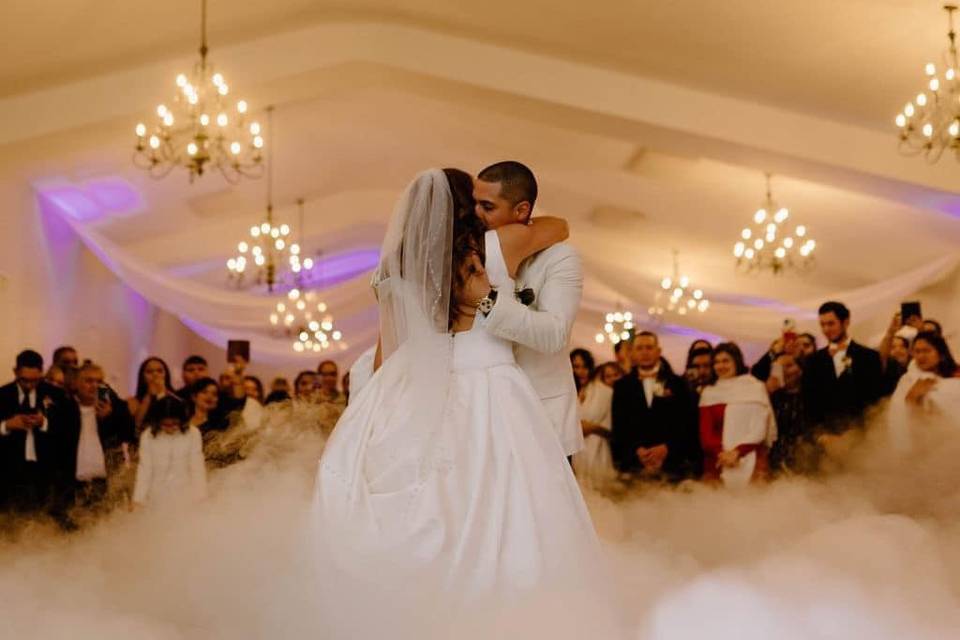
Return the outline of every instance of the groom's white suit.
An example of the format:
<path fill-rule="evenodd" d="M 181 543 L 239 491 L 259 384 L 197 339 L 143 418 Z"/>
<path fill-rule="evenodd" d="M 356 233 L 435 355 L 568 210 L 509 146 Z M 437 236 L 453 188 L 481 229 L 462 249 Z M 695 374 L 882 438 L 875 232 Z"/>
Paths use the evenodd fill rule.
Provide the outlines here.
<path fill-rule="evenodd" d="M 532 289 L 536 297 L 528 308 L 518 301 L 511 291 L 498 290 L 497 301 L 487 318 L 487 329 L 495 335 L 513 342 L 517 362 L 527 375 L 546 408 L 566 455 L 572 455 L 583 447 L 583 437 L 578 412 L 577 394 L 568 353 L 570 334 L 581 301 L 583 281 L 580 257 L 569 243 L 560 243 L 543 250 L 520 265 L 516 280 L 517 289 Z M 491 282 L 491 286 L 498 287 L 502 283 Z"/>

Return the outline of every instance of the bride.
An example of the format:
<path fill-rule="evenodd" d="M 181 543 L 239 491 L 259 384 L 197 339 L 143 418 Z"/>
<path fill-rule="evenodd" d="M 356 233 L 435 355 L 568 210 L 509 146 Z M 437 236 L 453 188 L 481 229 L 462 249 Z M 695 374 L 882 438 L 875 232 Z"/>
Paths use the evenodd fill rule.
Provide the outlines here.
<path fill-rule="evenodd" d="M 381 328 L 374 376 L 351 401 L 320 459 L 313 514 L 322 619 L 334 638 L 375 638 L 379 633 L 402 638 L 573 637 L 596 636 L 598 620 L 606 599 L 596 536 L 577 484 L 552 425 L 530 381 L 515 363 L 512 344 L 485 331 L 483 310 L 492 281 L 506 283 L 499 295 L 513 295 L 512 277 L 523 259 L 567 237 L 567 223 L 557 218 L 539 218 L 529 225 L 513 225 L 487 232 L 474 214 L 471 176 L 455 169 L 424 171 L 407 188 L 388 227 L 375 280 Z"/>

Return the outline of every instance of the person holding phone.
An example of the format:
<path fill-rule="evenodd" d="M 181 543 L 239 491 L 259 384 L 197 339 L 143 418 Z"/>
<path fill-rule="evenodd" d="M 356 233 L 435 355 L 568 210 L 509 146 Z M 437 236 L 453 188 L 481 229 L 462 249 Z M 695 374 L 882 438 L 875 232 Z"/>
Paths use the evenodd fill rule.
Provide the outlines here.
<path fill-rule="evenodd" d="M 26 350 L 17 355 L 14 370 L 15 380 L 0 388 L 0 498 L 4 507 L 19 513 L 33 513 L 48 505 L 57 462 L 57 451 L 55 439 L 56 427 L 67 399 L 62 391 L 43 381 L 43 358 L 37 351 Z"/>
<path fill-rule="evenodd" d="M 91 362 L 85 362 L 77 371 L 75 401 L 63 435 L 64 456 L 61 507 L 64 511 L 76 507 L 98 513 L 108 507 L 109 484 L 130 467 L 130 449 L 136 442 L 134 421 L 126 405 L 106 383 L 103 367 Z"/>

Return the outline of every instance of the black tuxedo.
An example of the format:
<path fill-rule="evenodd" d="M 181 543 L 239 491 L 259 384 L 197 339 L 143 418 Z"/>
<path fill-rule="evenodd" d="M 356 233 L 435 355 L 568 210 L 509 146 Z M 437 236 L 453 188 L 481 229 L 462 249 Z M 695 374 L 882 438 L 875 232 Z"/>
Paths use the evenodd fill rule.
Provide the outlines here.
<path fill-rule="evenodd" d="M 811 422 L 818 427 L 834 433 L 840 433 L 853 426 L 862 426 L 865 411 L 880 398 L 883 392 L 883 371 L 879 353 L 851 340 L 847 348 L 846 356 L 849 360 L 849 366 L 837 377 L 833 357 L 827 348 L 820 349 L 806 361 L 803 378 L 803 391 Z"/>
<path fill-rule="evenodd" d="M 47 430 L 33 429 L 33 438 L 36 455 L 36 462 L 26 460 L 27 432 L 22 430 L 8 430 L 6 435 L 0 436 L 0 500 L 5 504 L 14 503 L 29 508 L 36 508 L 48 498 L 52 481 L 56 474 L 59 455 L 58 447 L 63 421 L 64 412 L 70 402 L 62 390 L 41 381 L 37 388 L 33 411 L 43 414 L 47 420 Z M 0 387 L 0 422 L 8 420 L 19 414 L 28 412 L 19 397 L 18 386 L 16 381 Z M 29 405 L 29 395 L 25 399 Z"/>
<path fill-rule="evenodd" d="M 699 444 L 697 399 L 684 379 L 674 374 L 666 363 L 662 361 L 657 381 L 663 390 L 662 395 L 655 395 L 648 407 L 643 385 L 635 370 L 615 383 L 612 404 L 611 452 L 615 466 L 622 472 L 640 472 L 643 468 L 635 452 L 638 447 L 651 447 L 663 444 L 667 445 L 668 453 L 662 468 L 663 473 L 669 480 L 678 480 L 689 477 L 699 477 L 702 464 L 702 455 Z"/>

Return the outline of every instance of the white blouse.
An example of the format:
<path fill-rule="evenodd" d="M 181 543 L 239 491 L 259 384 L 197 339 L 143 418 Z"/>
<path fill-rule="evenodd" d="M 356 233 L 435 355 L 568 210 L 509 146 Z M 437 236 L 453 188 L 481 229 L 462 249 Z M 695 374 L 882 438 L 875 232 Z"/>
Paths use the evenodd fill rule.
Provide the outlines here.
<path fill-rule="evenodd" d="M 140 437 L 139 458 L 133 501 L 138 504 L 157 503 L 169 503 L 186 504 L 199 501 L 206 496 L 206 478 L 201 433 L 192 425 L 186 432 L 166 433 L 160 430 L 156 435 L 146 429 Z"/>

